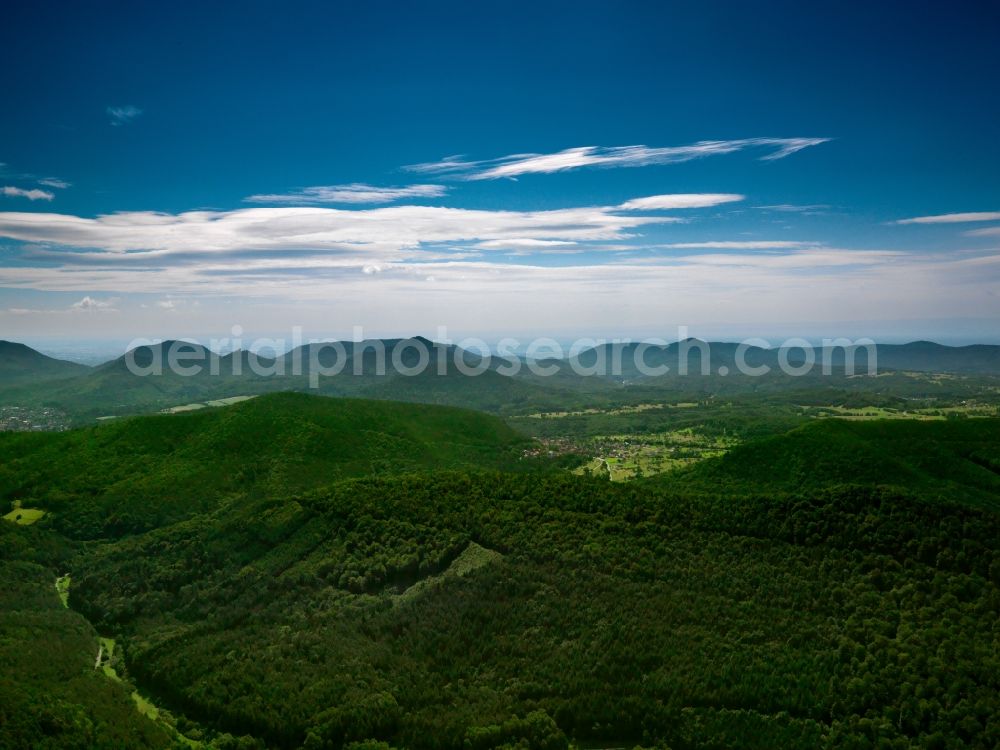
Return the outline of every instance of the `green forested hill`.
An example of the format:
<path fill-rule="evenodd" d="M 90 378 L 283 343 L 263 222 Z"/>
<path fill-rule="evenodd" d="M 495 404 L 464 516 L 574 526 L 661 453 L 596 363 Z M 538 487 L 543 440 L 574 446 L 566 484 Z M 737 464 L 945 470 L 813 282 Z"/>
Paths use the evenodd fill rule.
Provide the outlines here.
<path fill-rule="evenodd" d="M 527 441 L 495 417 L 456 408 L 321 397 L 287 393 L 260 397 L 228 407 L 181 414 L 137 417 L 64 433 L 0 433 L 0 502 L 19 501 L 25 507 L 38 507 L 50 513 L 53 527 L 76 538 L 89 538 L 141 531 L 209 510 L 225 500 L 255 494 L 284 494 L 353 476 L 464 466 L 514 468 Z"/>
<path fill-rule="evenodd" d="M 131 672 L 164 702 L 224 731 L 249 733 L 276 747 L 332 747 L 370 737 L 408 748 L 491 748 L 520 741 L 533 748 L 565 747 L 568 738 L 606 748 L 665 742 L 674 747 L 949 746 L 944 737 L 987 748 L 1000 739 L 1000 665 L 995 624 L 1000 602 L 1000 525 L 993 514 L 863 489 L 838 489 L 815 496 L 718 502 L 661 496 L 643 488 L 572 477 L 449 474 L 354 480 L 292 499 L 263 499 L 106 547 L 78 563 L 71 602 L 126 645 Z M 480 564 L 449 576 L 450 567 L 472 545 Z"/>
<path fill-rule="evenodd" d="M 81 364 L 53 358 L 43 354 L 23 344 L 0 340 L 0 384 L 5 385 L 20 383 L 35 383 L 39 381 L 80 376 L 89 373 L 91 368 Z"/>
<path fill-rule="evenodd" d="M 1000 509 L 1000 419 L 965 419 L 942 421 L 896 420 L 855 421 L 828 419 L 812 422 L 787 433 L 741 445 L 721 457 L 700 463 L 684 475 L 661 477 L 657 481 L 729 492 L 808 491 L 839 484 L 902 486 L 920 494 L 982 504 Z"/>
<path fill-rule="evenodd" d="M 530 468 L 523 439 L 494 417 L 451 408 L 277 394 L 214 410 L 128 420 L 69 433 L 0 435 L 3 498 L 50 511 L 31 527 L 5 522 L 0 530 L 0 577 L 17 581 L 0 612 L 0 656 L 11 677 L 0 685 L 0 710 L 17 719 L 0 724 L 0 746 L 87 746 L 86 737 L 117 737 L 128 747 L 180 740 L 172 727 L 208 748 L 394 748 L 476 750 L 596 748 L 993 748 L 1000 742 L 1000 516 L 993 508 L 997 421 L 820 422 L 737 448 L 722 459 L 660 479 L 621 484 Z M 116 735 L 88 729 L 125 707 L 120 689 L 85 691 L 98 643 L 87 622 L 114 644 L 119 673 L 164 711 L 156 725 L 122 718 Z M 48 644 L 65 658 L 65 674 L 32 669 Z M 69 611 L 60 609 L 53 580 L 70 573 Z M 39 612 L 47 630 L 24 626 L 24 611 Z"/>

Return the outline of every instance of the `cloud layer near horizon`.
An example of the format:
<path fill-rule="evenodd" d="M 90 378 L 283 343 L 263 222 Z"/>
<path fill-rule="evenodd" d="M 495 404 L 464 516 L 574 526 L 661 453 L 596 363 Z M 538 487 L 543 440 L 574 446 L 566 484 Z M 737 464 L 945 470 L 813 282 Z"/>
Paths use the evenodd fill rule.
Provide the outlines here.
<path fill-rule="evenodd" d="M 669 242 L 673 226 L 706 216 L 699 209 L 728 209 L 746 198 L 736 193 L 679 193 L 634 198 L 617 204 L 534 211 L 507 211 L 408 205 L 344 210 L 302 205 L 177 213 L 122 212 L 90 218 L 58 213 L 0 212 L 0 236 L 14 241 L 0 270 L 0 287 L 85 296 L 61 311 L 124 312 L 114 325 L 137 325 L 166 310 L 179 315 L 226 316 L 225 299 L 257 302 L 228 309 L 229 315 L 262 305 L 274 320 L 296 321 L 297 310 L 308 309 L 320 320 L 330 315 L 353 322 L 402 320 L 420 330 L 439 324 L 487 327 L 501 322 L 526 328 L 532 320 L 565 328 L 670 318 L 685 321 L 835 320 L 849 314 L 874 319 L 1000 315 L 1000 250 L 930 253 L 892 249 L 851 249 L 804 239 L 765 239 L 702 233 L 703 238 Z M 950 214 L 907 223 L 950 223 L 993 220 L 992 213 Z M 53 310 L 11 305 L 0 312 L 24 321 Z M 137 305 L 117 295 L 172 295 L 170 304 Z M 323 188 L 360 193 L 370 185 Z M 386 198 L 384 191 L 407 188 L 371 188 L 377 193 L 364 199 Z M 184 296 L 206 303 L 181 305 Z M 558 257 L 583 255 L 566 264 Z"/>
<path fill-rule="evenodd" d="M 173 264 L 154 268 L 120 265 L 4 268 L 1 282 L 4 286 L 91 295 L 125 288 L 145 296 L 117 305 L 124 315 L 101 317 L 105 331 L 109 325 L 132 336 L 177 335 L 179 330 L 209 331 L 239 323 L 247 330 L 288 331 L 291 326 L 304 326 L 308 335 L 348 335 L 352 325 L 400 334 L 431 333 L 439 326 L 482 336 L 576 331 L 593 335 L 611 329 L 627 334 L 659 328 L 661 335 L 677 325 L 770 325 L 778 321 L 808 325 L 813 332 L 817 321 L 925 319 L 938 316 L 979 318 L 1000 313 L 994 289 L 1000 276 L 1000 255 L 925 255 L 901 252 L 811 248 L 786 251 L 698 254 L 558 267 L 470 260 L 373 263 L 360 267 L 356 260 L 327 257 L 241 259 L 237 262 L 221 258 L 197 264 Z M 154 295 L 183 295 L 194 302 L 168 322 L 157 304 L 138 303 Z M 22 304 L 15 310 L 0 310 L 0 322 L 9 314 L 19 327 L 47 325 L 40 309 L 37 324 L 31 323 L 33 312 Z"/>
<path fill-rule="evenodd" d="M 710 207 L 741 200 L 742 196 L 727 194 L 685 194 L 644 197 L 615 206 L 598 206 L 538 211 L 494 211 L 411 205 L 360 210 L 302 207 L 253 208 L 230 211 L 195 211 L 173 214 L 150 212 L 124 212 L 89 218 L 53 213 L 0 212 L 0 236 L 24 242 L 88 250 L 90 255 L 134 256 L 143 254 L 202 253 L 249 250 L 321 250 L 359 255 L 375 253 L 395 254 L 432 243 L 507 241 L 562 242 L 623 240 L 641 226 L 682 221 L 681 216 L 643 213 L 666 208 Z"/>

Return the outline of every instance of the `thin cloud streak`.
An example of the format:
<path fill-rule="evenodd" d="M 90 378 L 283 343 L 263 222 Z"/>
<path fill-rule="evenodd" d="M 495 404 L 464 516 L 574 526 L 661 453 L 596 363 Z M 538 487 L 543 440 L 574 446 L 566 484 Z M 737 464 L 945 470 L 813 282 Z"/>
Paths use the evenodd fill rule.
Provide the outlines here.
<path fill-rule="evenodd" d="M 898 220 L 892 223 L 899 225 L 918 224 L 966 223 L 970 222 L 993 221 L 1000 220 L 1000 211 L 992 211 L 990 212 L 974 212 L 956 213 L 916 217 Z"/>
<path fill-rule="evenodd" d="M 735 194 L 668 194 L 634 199 L 624 202 L 617 207 L 621 210 L 664 210 L 711 207 L 744 200 L 746 196 Z"/>
<path fill-rule="evenodd" d="M 571 246 L 576 246 L 578 243 L 572 241 L 554 240 L 543 240 L 528 238 L 520 238 L 516 239 L 496 240 L 482 241 L 473 246 L 480 249 L 512 249 L 557 248 Z"/>
<path fill-rule="evenodd" d="M 832 207 L 827 204 L 809 204 L 805 205 L 789 204 L 776 204 L 772 205 L 763 205 L 755 207 L 761 210 L 789 213 L 816 214 L 825 212 Z"/>
<path fill-rule="evenodd" d="M 0 193 L 8 197 L 21 197 L 26 198 L 31 201 L 41 200 L 50 201 L 54 199 L 54 194 L 50 192 L 39 189 L 24 189 L 12 186 L 0 187 Z"/>
<path fill-rule="evenodd" d="M 0 179 L 22 182 L 28 181 L 33 182 L 44 187 L 59 189 L 67 189 L 73 185 L 69 182 L 59 178 L 50 176 L 44 177 L 28 172 L 14 172 L 9 170 L 6 163 L 0 161 Z"/>
<path fill-rule="evenodd" d="M 855 250 L 823 249 L 815 251 L 796 251 L 789 253 L 766 253 L 749 255 L 731 254 L 709 254 L 683 257 L 678 260 L 694 264 L 701 265 L 753 268 L 786 269 L 807 269 L 852 266 L 875 266 L 906 257 L 907 253 L 900 251 L 867 251 Z"/>
<path fill-rule="evenodd" d="M 1000 226 L 974 230 L 970 230 L 963 233 L 967 236 L 976 237 L 1000 237 Z"/>
<path fill-rule="evenodd" d="M 752 241 L 712 241 L 669 243 L 656 245 L 655 248 L 672 249 L 721 249 L 725 250 L 784 249 L 800 249 L 822 245 L 816 242 L 776 240 L 772 241 L 766 240 L 754 240 Z"/>
<path fill-rule="evenodd" d="M 466 180 L 485 180 L 516 177 L 527 174 L 554 173 L 586 167 L 634 167 L 680 163 L 708 157 L 733 153 L 748 149 L 767 148 L 768 152 L 759 158 L 763 161 L 772 161 L 784 158 L 806 148 L 828 142 L 831 138 L 751 138 L 735 140 L 703 141 L 684 146 L 668 147 L 652 147 L 641 145 L 614 147 L 582 146 L 548 154 L 515 154 L 488 160 L 468 161 L 460 157 L 447 157 L 439 161 L 410 165 L 403 168 L 409 171 L 424 174 L 438 174 Z"/>
<path fill-rule="evenodd" d="M 252 195 L 244 199 L 245 202 L 290 205 L 311 205 L 339 203 L 344 204 L 374 204 L 387 203 L 410 198 L 433 198 L 445 196 L 447 190 L 447 186 L 431 184 L 420 184 L 397 187 L 386 187 L 374 186 L 362 183 L 307 187 L 299 190 L 281 194 L 262 194 Z"/>

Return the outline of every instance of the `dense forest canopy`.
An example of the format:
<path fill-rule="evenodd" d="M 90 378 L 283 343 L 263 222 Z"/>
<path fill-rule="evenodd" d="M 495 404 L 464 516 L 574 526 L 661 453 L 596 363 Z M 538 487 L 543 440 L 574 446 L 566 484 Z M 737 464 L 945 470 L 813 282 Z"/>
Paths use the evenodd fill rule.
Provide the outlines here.
<path fill-rule="evenodd" d="M 997 420 L 861 420 L 759 421 L 756 405 L 734 413 L 729 427 L 743 444 L 673 471 L 625 483 L 568 472 L 564 455 L 543 449 L 493 417 L 458 409 L 277 394 L 222 408 L 169 416 L 139 417 L 66 433 L 1 434 L 0 491 L 5 502 L 45 512 L 34 524 L 0 523 L 0 559 L 8 589 L 0 646 L 8 667 L 0 710 L 4 746 L 255 747 L 545 748 L 586 747 L 994 747 L 1000 740 L 1000 518 L 996 514 Z M 686 409 L 589 414 L 590 420 L 688 419 Z M 33 669 L 42 654 L 57 656 L 52 673 Z"/>

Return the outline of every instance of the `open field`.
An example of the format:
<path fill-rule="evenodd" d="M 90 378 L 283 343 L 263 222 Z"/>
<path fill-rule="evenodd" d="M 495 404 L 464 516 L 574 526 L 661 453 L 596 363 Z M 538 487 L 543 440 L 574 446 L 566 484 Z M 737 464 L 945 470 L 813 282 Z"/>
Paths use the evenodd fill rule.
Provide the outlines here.
<path fill-rule="evenodd" d="M 106 676 L 112 679 L 120 681 L 120 678 L 112 664 L 112 660 L 115 652 L 116 642 L 114 638 L 98 637 L 98 655 L 95 664 L 95 669 L 100 668 Z"/>
<path fill-rule="evenodd" d="M 55 587 L 63 606 L 68 608 L 69 589 L 71 584 L 71 576 L 65 575 L 56 579 L 55 583 Z"/>
<path fill-rule="evenodd" d="M 138 693 L 138 691 L 133 691 L 131 696 L 136 705 L 138 711 L 154 721 L 159 718 L 159 709 L 153 704 Z"/>
<path fill-rule="evenodd" d="M 45 514 L 44 510 L 33 508 L 16 508 L 3 516 L 4 519 L 21 525 L 29 525 L 33 524 L 42 518 Z"/>
<path fill-rule="evenodd" d="M 256 396 L 250 395 L 236 396 L 206 401 L 207 402 L 198 402 L 172 407 L 162 410 L 162 413 L 173 414 L 199 410 L 205 408 L 209 408 L 227 406 L 254 398 Z"/>
<path fill-rule="evenodd" d="M 854 408 L 833 405 L 816 407 L 806 406 L 802 407 L 807 416 L 819 418 L 836 418 L 862 420 L 877 419 L 941 420 L 958 417 L 973 418 L 983 418 L 1000 416 L 1000 407 L 992 404 L 958 404 L 960 405 L 923 408 L 903 409 L 873 406 Z"/>
<path fill-rule="evenodd" d="M 696 408 L 699 404 L 695 402 L 680 402 L 678 403 L 644 403 L 603 409 L 593 408 L 571 411 L 561 411 L 541 412 L 525 415 L 525 418 L 534 419 L 558 419 L 575 416 L 598 415 L 616 416 L 641 413 L 652 410 Z"/>

